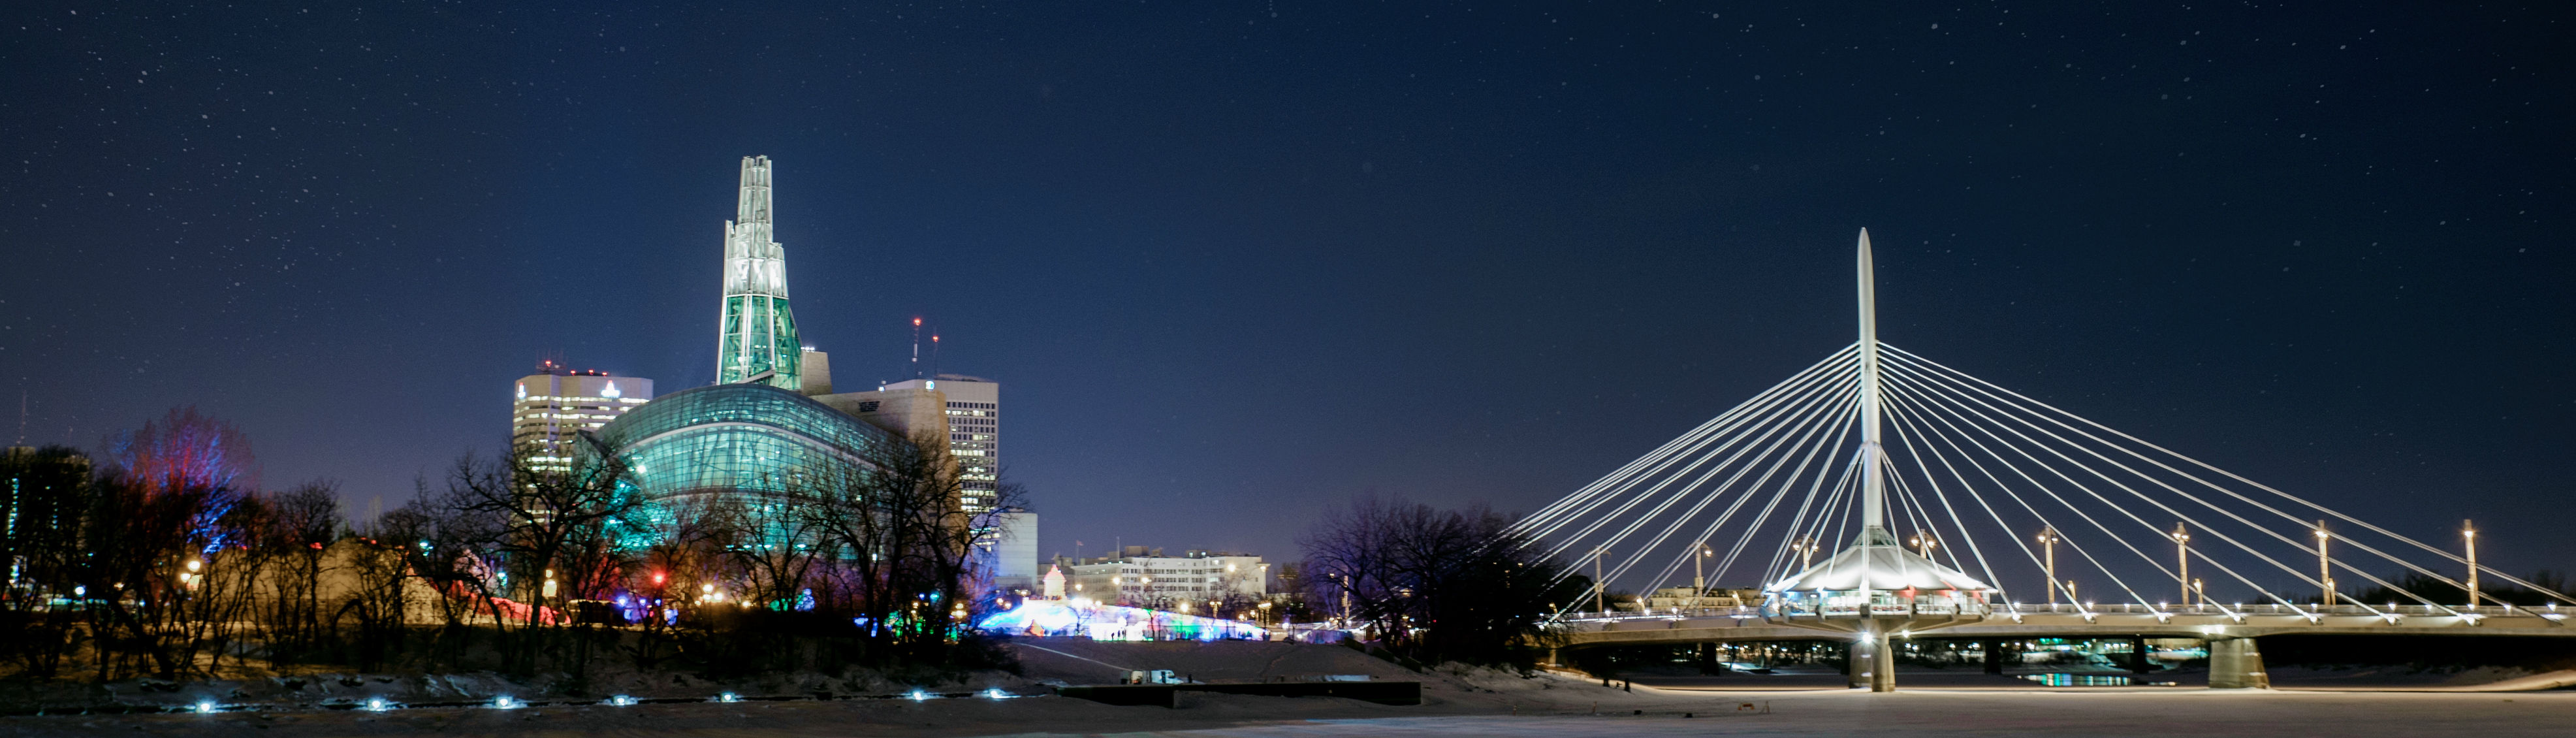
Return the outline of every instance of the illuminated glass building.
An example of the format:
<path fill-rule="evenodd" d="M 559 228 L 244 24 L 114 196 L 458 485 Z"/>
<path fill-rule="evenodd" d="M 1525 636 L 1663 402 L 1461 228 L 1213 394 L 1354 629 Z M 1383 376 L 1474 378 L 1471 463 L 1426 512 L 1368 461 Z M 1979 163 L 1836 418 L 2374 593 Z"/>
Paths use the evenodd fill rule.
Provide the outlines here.
<path fill-rule="evenodd" d="M 846 468 L 864 458 L 868 447 L 894 438 L 886 431 L 792 391 L 764 384 L 744 383 L 707 386 L 672 393 L 639 407 L 601 429 L 598 434 L 625 456 L 637 481 L 649 496 L 666 500 L 705 492 L 738 491 L 753 493 L 785 491 L 805 474 L 817 469 Z"/>

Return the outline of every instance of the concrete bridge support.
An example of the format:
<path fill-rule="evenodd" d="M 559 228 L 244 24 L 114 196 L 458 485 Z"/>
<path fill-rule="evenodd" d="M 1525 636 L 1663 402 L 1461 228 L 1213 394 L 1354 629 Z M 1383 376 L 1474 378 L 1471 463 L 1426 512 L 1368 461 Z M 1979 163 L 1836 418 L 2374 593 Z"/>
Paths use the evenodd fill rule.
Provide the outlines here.
<path fill-rule="evenodd" d="M 1848 648 L 1847 668 L 1848 686 L 1855 689 L 1866 687 L 1875 692 L 1895 692 L 1894 657 L 1886 629 L 1873 629 L 1862 634 Z"/>
<path fill-rule="evenodd" d="M 2206 641 L 2209 653 L 2209 687 L 2215 689 L 2269 689 L 2268 676 L 2255 638 L 2213 638 Z"/>
<path fill-rule="evenodd" d="M 1984 660 L 1984 673 L 1992 675 L 1998 675 L 2003 674 L 2002 640 L 1987 640 L 1983 642 Z"/>

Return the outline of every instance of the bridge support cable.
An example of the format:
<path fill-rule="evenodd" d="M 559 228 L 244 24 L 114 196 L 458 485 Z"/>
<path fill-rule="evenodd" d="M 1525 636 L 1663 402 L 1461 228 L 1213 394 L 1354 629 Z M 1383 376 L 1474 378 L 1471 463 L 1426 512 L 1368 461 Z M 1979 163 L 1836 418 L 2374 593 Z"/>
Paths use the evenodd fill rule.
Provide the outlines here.
<path fill-rule="evenodd" d="M 1906 396 L 1899 395 L 1890 417 L 1899 419 L 1900 438 L 1917 437 L 1928 439 L 1922 444 L 1983 510 L 2007 539 L 2012 540 L 2034 567 L 2042 567 L 2042 554 L 2033 550 L 1977 488 L 1977 484 L 1958 469 L 1947 454 L 1942 453 L 1941 446 L 1928 442 L 1936 439 L 1959 455 L 1960 459 L 1978 470 L 1995 488 L 2010 495 L 2009 486 L 1951 439 L 1930 432 Z M 2050 581 L 2047 588 L 2056 590 L 2057 582 Z M 2038 520 L 2045 526 L 2048 522 L 2042 517 Z"/>
<path fill-rule="evenodd" d="M 2056 547 L 2065 544 L 2075 574 L 2100 577 L 2164 623 L 2177 611 L 2145 598 L 2126 575 L 2149 573 L 2178 582 L 2185 608 L 2211 605 L 2241 625 L 2247 612 L 2210 601 L 2207 586 L 2189 577 L 2191 561 L 2316 624 L 2329 615 L 2367 613 L 2397 623 L 2403 598 L 2422 603 L 2422 612 L 2477 619 L 2371 571 L 2390 564 L 2412 573 L 2404 579 L 2465 587 L 2445 572 L 2465 563 L 2472 582 L 2484 575 L 2574 604 L 2576 598 L 2152 443 L 1878 340 L 1874 259 L 1864 230 L 1856 251 L 1858 340 L 1513 525 L 1551 559 L 1579 549 L 1592 553 L 1597 590 L 1619 580 L 1662 588 L 1687 562 L 1699 573 L 1717 551 L 1710 543 L 1732 537 L 1717 572 L 1722 579 L 1760 539 L 1779 538 L 1762 572 L 1785 614 L 1884 619 L 1889 613 L 2024 612 L 1995 586 L 2018 563 L 1989 554 L 1979 532 L 1989 523 L 2047 577 L 2049 599 L 2063 591 L 2088 623 L 2099 613 L 2061 573 Z M 2315 606 L 2305 606 L 2256 581 L 2286 579 L 2322 589 Z M 2337 587 L 2337 571 L 2388 592 L 2385 610 Z M 1918 538 L 1901 544 L 1891 529 L 1908 526 Z M 2036 523 L 2044 557 L 2022 531 Z M 2178 520 L 2170 531 L 2149 519 L 2158 514 Z M 1963 572 L 1971 559 L 1992 585 Z M 2082 523 L 2071 537 L 2058 521 Z M 1815 562 L 1828 541 L 1839 550 Z M 2313 556 L 2317 568 L 2287 563 Z"/>
<path fill-rule="evenodd" d="M 2253 552 L 2251 548 L 2227 535 L 2223 529 L 2212 526 L 2143 493 L 2116 478 L 2066 455 L 2061 451 L 2014 429 L 1986 412 L 1968 405 L 1974 403 L 2012 419 L 2068 447 L 2081 451 L 2142 480 L 2155 484 L 2184 498 L 2228 517 L 2238 523 L 2251 527 L 2295 548 L 2312 551 L 2301 546 L 2298 539 L 2265 527 L 2180 489 L 2049 431 L 1974 398 L 1942 394 L 1937 387 L 1925 388 L 1926 394 L 1948 401 L 1947 407 L 1972 414 L 2098 478 L 2163 511 L 2181 518 L 2187 523 L 2217 535 L 2224 541 Z M 2121 511 L 2146 530 L 2161 533 L 2161 526 L 2145 521 L 2073 479 L 2067 478 L 2067 482 L 2115 509 Z M 2179 575 L 2163 568 L 2160 560 L 2150 560 L 2150 564 L 2172 577 Z M 2027 456 L 2019 446 L 1997 437 L 1998 441 Z M 2035 462 L 2064 478 L 2063 473 L 2034 458 Z M 2270 563 L 2286 570 L 2292 568 L 2267 558 Z M 1911 378 L 1905 370 L 1900 368 L 1897 374 Z M 2308 583 L 2322 586 L 2322 582 L 2311 579 Z M 1995 437 L 1992 431 L 1980 426 L 1991 437 Z"/>
<path fill-rule="evenodd" d="M 1937 421 L 1946 426 L 1950 425 L 1949 419 L 1935 415 L 1927 416 L 1911 394 L 1900 395 L 1899 410 L 1909 427 L 1921 429 L 1920 435 L 1940 441 L 1940 445 L 1925 444 L 1950 472 L 1965 485 L 1973 489 L 1974 484 L 1968 481 L 1966 476 L 1958 471 L 1949 454 L 1940 452 L 1941 446 L 1947 446 L 1963 461 L 1979 471 L 1995 487 L 2029 510 L 2029 505 L 2012 492 L 2011 487 L 1989 469 L 1972 454 L 1959 446 L 1957 440 L 1932 428 L 1929 422 Z M 2004 528 L 2008 537 L 2012 538 L 2034 567 L 2041 566 L 2041 555 L 2030 548 L 2020 535 L 2012 532 L 1999 513 L 1985 501 L 1982 495 L 1972 494 L 1973 498 L 1986 510 L 1999 527 Z M 2226 566 L 2212 562 L 2216 566 L 2248 588 L 2265 594 L 2281 604 L 2299 610 L 2296 605 L 2269 592 L 2267 588 Z M 2056 529 L 2053 523 L 2049 523 L 2045 516 L 2032 512 L 2047 529 Z M 2050 586 L 2064 592 L 2061 582 L 2051 581 Z M 2006 459 L 1996 455 L 1997 463 L 2007 463 Z M 1955 426 L 1950 426 L 1954 432 L 1958 432 Z"/>
<path fill-rule="evenodd" d="M 1817 465 L 1818 460 L 1832 457 L 1819 455 L 1824 450 L 1840 446 L 1848 436 L 1851 426 L 1850 420 L 1857 410 L 1856 405 L 1846 408 L 1842 419 L 1833 426 L 1837 431 L 1832 438 L 1820 433 L 1809 443 L 1805 454 L 1790 471 L 1790 476 L 1783 478 L 1777 490 L 1771 495 L 1759 514 L 1746 525 L 1746 535 L 1738 536 L 1725 555 L 1715 566 L 1713 573 L 1722 580 L 1782 503 L 1788 498 L 1801 477 L 1812 477 L 1807 498 L 1811 501 L 1824 476 L 1824 468 Z M 1723 526 L 1714 522 L 1703 533 L 1697 545 L 1703 546 Z M 1671 571 L 1666 577 L 1678 572 L 1678 561 Z"/>
<path fill-rule="evenodd" d="M 2078 518 L 2104 533 L 2106 537 L 2119 544 L 2141 559 L 2154 565 L 2153 559 L 2082 508 L 2065 499 L 2057 490 L 2035 478 L 2019 464 L 2013 463 L 2010 458 L 1994 451 L 1984 443 L 1971 436 L 1967 440 L 2025 481 L 2029 486 L 2046 495 Z M 2131 586 L 2080 544 L 2070 538 L 2064 541 L 2097 570 L 2141 604 L 2151 604 Z M 2000 437 L 1987 432 L 1988 437 L 2019 455 L 2032 465 L 2037 466 L 2051 475 L 2073 484 L 2072 480 L 2028 453 L 2007 443 Z M 1924 399 L 1913 394 L 1911 388 L 1899 383 L 1892 383 L 1887 386 L 1893 390 L 1890 394 L 1905 396 L 1900 402 L 1922 403 Z M 2015 493 L 2010 493 L 2010 486 L 2003 488 L 2036 517 L 2046 522 L 2045 517 Z M 2062 587 L 2063 581 L 2050 583 L 2052 587 Z M 2075 598 L 2075 593 L 2069 592 L 2070 599 Z"/>
<path fill-rule="evenodd" d="M 1755 449 L 1751 443 L 1723 460 L 1707 465 L 1707 471 L 1679 486 L 1660 504 L 1635 518 L 1629 527 L 1602 544 L 1606 547 L 1617 547 L 1640 527 L 1660 517 L 1694 490 L 1706 490 L 1689 512 L 1672 518 L 1661 533 L 1642 545 L 1607 576 L 1614 579 L 1623 576 L 1640 560 L 1664 544 L 1671 535 L 1721 497 L 1736 489 L 1736 484 L 1797 437 L 1802 437 L 1808 428 L 1822 428 L 1830 424 L 1832 411 L 1849 405 L 1848 394 L 1813 404 L 1788 421 L 1774 426 L 1763 435 L 1770 442 L 1748 461 L 1743 459 Z M 1676 476 L 1638 497 L 1642 500 L 1657 493 L 1680 477 Z M 1734 473 L 1724 481 L 1711 487 L 1708 482 L 1717 475 L 1730 470 Z M 1753 493 L 1751 489 L 1734 493 L 1740 503 L 1730 508 L 1730 512 Z M 1756 438 L 1753 443 L 1761 443 L 1764 439 Z M 1684 470 L 1699 468 L 1695 465 Z"/>
<path fill-rule="evenodd" d="M 1815 394 L 1797 399 L 1798 404 L 1748 425 L 1742 433 L 1717 446 L 1689 457 L 1677 457 L 1655 476 L 1637 480 L 1631 486 L 1652 480 L 1651 486 L 1638 492 L 1618 496 L 1624 500 L 1613 510 L 1593 517 L 1587 526 L 1563 537 L 1563 542 L 1547 553 L 1551 558 L 1591 538 L 1605 526 L 1625 519 L 1627 526 L 1592 548 L 1607 548 L 1624 539 L 1652 516 L 1666 509 L 1715 474 L 1732 467 L 1765 441 L 1809 423 L 1822 422 L 1833 408 L 1847 403 L 1853 389 L 1837 384 L 1819 386 Z M 1631 515 L 1637 507 L 1659 497 L 1663 500 L 1644 516 Z M 1764 457 L 1778 449 L 1776 442 L 1761 449 Z M 1561 526 L 1552 525 L 1542 529 L 1551 533 Z M 1582 514 L 1588 514 L 1594 506 L 1585 508 Z M 1757 456 L 1752 463 L 1758 464 L 1763 456 Z M 1629 488 L 1617 488 L 1618 492 L 1627 492 Z M 1722 459 L 1715 458 L 1732 450 Z"/>
<path fill-rule="evenodd" d="M 2061 425 L 2060 416 L 2163 454 L 2190 466 L 2196 467 L 2292 502 L 2332 518 L 2409 545 L 2451 563 L 2465 565 L 2470 563 L 2459 554 L 2403 535 L 2160 446 L 1925 358 L 1882 344 L 1886 348 L 1909 360 L 1931 368 L 1953 381 L 1974 391 L 2001 399 L 2008 396 L 2049 412 L 2027 411 Z M 2243 497 L 2240 493 L 2132 451 L 2127 451 L 2177 475 L 2303 525 L 2308 521 Z M 2570 603 L 2576 603 L 2576 597 L 2479 565 L 2479 571 Z M 2464 586 L 2444 574 L 2404 564 L 2409 568 L 2452 586 Z M 2363 545 L 2348 538 L 2338 538 L 2358 546 Z M 2405 562 L 2390 556 L 2393 561 Z"/>
<path fill-rule="evenodd" d="M 1814 519 L 1801 537 L 1813 544 L 1823 544 L 1851 540 L 1849 526 L 1858 503 L 1859 485 L 1855 482 L 1856 459 L 1843 463 L 1842 470 L 1819 510 L 1820 514 Z M 1771 578 L 1780 579 L 1800 570 L 1784 568 Z M 1834 528 L 1832 535 L 1826 535 L 1823 530 L 1829 525 Z M 1783 554 L 1788 552 L 1787 545 L 1795 541 L 1784 541 Z"/>
<path fill-rule="evenodd" d="M 2202 530 L 2207 531 L 2217 536 L 2223 541 L 2227 542 L 2248 553 L 2262 559 L 2276 568 L 2295 576 L 2302 578 L 2312 585 L 2322 586 L 2321 582 L 2304 576 L 2302 570 L 2283 564 L 2277 560 L 2239 541 L 2228 535 L 2223 531 L 2191 518 L 2190 516 L 2181 514 L 2177 511 L 2173 511 L 2167 508 L 2168 512 L 2175 512 L 2177 516 L 2182 517 L 2188 522 Z M 2277 595 L 2272 595 L 2267 588 L 2261 586 L 2254 583 L 2249 579 L 2245 579 L 2242 583 L 2259 591 L 2263 591 L 2285 605 L 2297 609 L 2296 605 L 2285 600 L 2281 600 Z M 2143 560 L 2169 576 L 2175 576 L 2175 573 L 2162 567 L 2160 562 L 2146 556 L 2141 551 L 2140 555 Z M 1914 401 L 1918 399 L 1916 395 L 1910 391 L 1913 388 L 1909 384 L 1907 397 L 1909 401 Z M 2240 517 L 2236 517 L 2237 521 L 2246 525 L 2260 529 L 2260 526 L 2256 526 L 2249 521 L 2245 521 Z M 1998 457 L 1999 462 L 2005 463 L 2009 466 L 2009 460 Z M 2160 530 L 2159 526 L 2145 526 L 2152 530 Z M 1942 422 L 1946 425 L 1950 425 L 1949 420 L 1943 417 Z M 2269 530 L 2265 530 L 2266 533 L 2271 533 L 2276 537 L 2280 537 L 2277 533 L 2273 533 Z M 2228 510 L 2218 509 L 2222 514 L 2228 514 Z M 1983 444 L 1977 444 L 1982 450 Z M 1956 426 L 1952 425 L 1953 430 L 1957 430 Z M 1951 413 L 1953 417 L 1957 417 L 1955 413 Z M 2002 440 L 1997 438 L 1999 444 Z M 2214 505 L 2212 509 L 2217 509 Z M 2244 579 L 2240 575 L 2239 579 Z M 1974 443 L 1973 438 L 1970 442 Z M 2162 535 L 2159 531 L 2158 535 Z M 2133 552 L 2136 550 L 2132 548 Z"/>
<path fill-rule="evenodd" d="M 1594 482 L 1592 494 L 1574 504 L 1558 508 L 1548 515 L 1527 517 L 1515 527 L 1535 538 L 1552 537 L 1564 526 L 1582 520 L 1600 506 L 1616 501 L 1622 503 L 1621 511 L 1635 506 L 1640 500 L 1625 494 L 1637 485 L 1659 480 L 1657 490 L 1676 476 L 1675 465 L 1687 463 L 1685 470 L 1705 461 L 1709 455 L 1724 451 L 1755 432 L 1780 421 L 1791 412 L 1783 408 L 1804 407 L 1843 390 L 1843 385 L 1857 383 L 1855 370 L 1820 374 L 1786 392 L 1765 398 L 1761 404 L 1752 408 L 1760 413 L 1740 413 L 1715 431 L 1689 439 L 1691 443 L 1669 448 L 1651 461 L 1640 459 L 1642 468 Z M 1589 536 L 1592 527 L 1567 538 L 1577 539 Z M 1593 521 L 1597 524 L 1620 516 L 1616 512 Z M 1562 553 L 1562 547 L 1548 553 L 1552 556 Z"/>
<path fill-rule="evenodd" d="M 1926 535 L 1931 546 L 1937 555 L 1946 556 L 1951 569 L 1964 571 L 1968 569 L 1958 557 L 1957 547 L 1949 544 L 1951 537 L 1942 533 L 1930 507 L 1921 501 L 1915 492 L 1913 483 L 1906 481 L 1892 458 L 1882 457 L 1882 462 L 1887 468 L 1889 486 L 1897 493 L 1897 498 L 1902 504 L 1909 523 L 1915 525 L 1920 535 Z M 1973 547 L 1974 538 L 1964 526 L 1954 526 L 1956 540 L 1965 540 Z M 1925 481 L 1936 497 L 1940 494 L 1937 481 L 1927 477 Z M 1994 581 L 1991 567 L 1984 567 L 1981 558 L 1978 563 L 1986 570 L 1987 581 Z M 1942 503 L 1947 507 L 1945 498 Z"/>
<path fill-rule="evenodd" d="M 1914 437 L 1909 431 L 1911 424 L 1907 419 L 1897 418 L 1891 414 L 1891 419 L 1896 421 L 1893 429 L 1901 446 L 1915 463 L 1919 474 L 1941 504 L 1960 540 L 1966 544 L 1988 583 L 2000 587 L 2001 581 L 1966 522 L 1958 513 L 1946 489 L 1941 485 L 1939 476 L 1933 473 L 1926 462 L 1923 453 L 1916 450 Z M 1974 487 L 1953 469 L 1960 492 L 1974 496 Z M 2006 537 L 2019 542 L 2019 537 L 2006 528 L 2004 532 Z M 1962 568 L 1956 562 L 1955 546 L 1953 552 L 1953 568 Z M 1902 474 L 1891 474 L 1890 480 L 1902 480 Z"/>
<path fill-rule="evenodd" d="M 1811 476 L 1797 513 L 1786 524 L 1787 534 L 1783 535 L 1773 553 L 1773 559 L 1764 569 L 1760 583 L 1767 583 L 1785 575 L 1783 562 L 1799 538 L 1798 532 L 1815 526 L 1808 525 L 1810 512 L 1816 513 L 1813 520 L 1820 525 L 1838 498 L 1849 475 L 1838 478 L 1830 489 L 1825 486 L 1827 475 L 1819 465 L 1817 472 Z M 1809 460 L 1829 464 L 1849 442 L 1855 425 L 1847 421 L 1832 440 L 1810 450 Z M 1750 543 L 1759 531 L 1749 531 L 1732 549 L 1739 552 Z M 1793 481 L 1781 487 L 1781 494 L 1786 495 Z M 1808 540 L 1814 540 L 1811 531 Z M 1734 560 L 1731 553 L 1728 564 Z M 1826 496 L 1819 501 L 1820 493 Z"/>
<path fill-rule="evenodd" d="M 1953 410 L 1973 414 L 2013 435 L 2165 512 L 2172 514 L 2229 544 L 2264 559 L 2275 566 L 2316 586 L 2323 587 L 2323 581 L 2306 577 L 2303 571 L 2286 566 L 2228 535 L 2225 528 L 2210 526 L 2177 509 L 2140 491 L 2123 480 L 2066 455 L 2063 451 L 2016 429 L 1968 403 L 1974 403 L 2016 421 L 2067 447 L 2080 451 L 2122 471 L 2229 517 L 2237 522 L 2254 528 L 2297 549 L 2312 551 L 2299 546 L 2295 540 L 2274 530 L 2257 525 L 2227 510 L 2108 457 L 2093 449 L 2065 438 L 1973 397 L 1944 396 L 1935 389 L 1926 391 L 1946 401 Z M 2129 517 L 2154 535 L 2163 536 L 2160 526 L 2147 522 L 2091 488 L 2057 470 L 2043 460 L 2032 460 L 2092 497 Z M 2448 610 L 2450 609 L 2349 564 L 2344 567 L 2367 580 L 2416 600 L 2428 606 Z M 2146 563 L 2180 582 L 2178 573 L 2164 567 L 2160 559 L 2149 558 Z M 2386 617 L 2390 615 L 2363 602 L 2355 601 L 2354 605 L 2376 616 Z M 1996 437 L 1999 442 L 2026 456 L 2028 452 L 2009 440 Z M 1906 369 L 1898 368 L 1899 382 L 1907 382 Z M 1980 430 L 1994 438 L 1993 430 L 1979 425 Z"/>
<path fill-rule="evenodd" d="M 1805 404 L 1785 411 L 1789 416 L 1777 423 L 1766 422 L 1755 427 L 1764 429 L 1760 436 L 1724 460 L 1710 465 L 1705 457 L 1692 460 L 1645 492 L 1635 495 L 1631 504 L 1602 516 L 1584 529 L 1568 536 L 1555 550 L 1562 551 L 1589 540 L 1598 529 L 1611 522 L 1628 518 L 1628 526 L 1586 550 L 1616 548 L 1630 535 L 1695 490 L 1704 490 L 1689 514 L 1675 520 L 1654 542 L 1639 548 L 1604 578 L 1615 580 L 1632 568 L 1636 562 L 1662 544 L 1677 529 L 1725 494 L 1750 471 L 1761 466 L 1764 461 L 1776 456 L 1785 461 L 1790 455 L 1777 453 L 1787 441 L 1848 422 L 1835 417 L 1848 414 L 1857 387 L 1845 384 L 1829 395 L 1820 395 Z M 1661 494 L 1666 487 L 1704 465 L 1708 469 L 1680 487 L 1657 508 L 1632 518 L 1628 514 L 1633 504 Z M 1708 479 L 1732 468 L 1736 473 L 1724 483 L 1708 487 Z M 1744 458 L 1765 438 L 1772 440 L 1748 461 Z M 1749 489 L 1736 495 L 1740 499 L 1754 493 Z"/>
<path fill-rule="evenodd" d="M 1748 419 L 1759 418 L 1782 398 L 1801 394 L 1819 383 L 1832 384 L 1845 374 L 1854 373 L 1856 347 L 1856 343 L 1829 356 L 1643 456 L 1575 492 L 1528 515 L 1515 526 L 1535 536 L 1548 535 L 1539 527 L 1554 519 L 1577 514 L 1598 504 L 1597 500 L 1622 488 L 1634 477 L 1653 475 L 1661 463 L 1741 424 Z"/>
<path fill-rule="evenodd" d="M 1798 462 L 1787 482 L 1793 482 L 1813 459 L 1813 448 L 1831 430 L 1848 426 L 1857 406 L 1846 398 L 1823 409 L 1835 413 L 1832 417 L 1820 416 L 1817 421 L 1803 424 L 1797 438 L 1787 446 L 1789 453 L 1778 454 L 1757 478 L 1744 483 L 1742 492 L 1734 495 L 1730 505 L 1706 525 L 1691 545 L 1659 571 L 1646 589 L 1651 591 L 1661 588 L 1694 556 L 1749 503 L 1794 459 Z M 1721 495 L 1712 491 L 1686 513 L 1675 517 L 1663 533 L 1639 548 L 1640 555 L 1660 549 L 1673 532 L 1701 515 Z M 1788 492 L 1785 486 L 1779 492 L 1769 495 L 1761 513 L 1747 526 L 1748 532 L 1757 531 Z M 1714 489 L 1720 490 L 1732 488 L 1757 464 L 1747 464 L 1734 476 Z M 1739 539 L 1726 561 L 1719 564 L 1718 571 L 1721 576 L 1750 535 Z M 1805 458 L 1799 458 L 1796 448 L 1810 448 Z"/>
<path fill-rule="evenodd" d="M 1981 406 L 2070 448 L 2081 452 L 2132 476 L 2227 517 L 2237 523 L 2255 529 L 2295 550 L 2310 554 L 2315 549 L 2302 545 L 2301 536 L 2287 535 L 2275 529 L 2260 525 L 2226 508 L 2104 454 L 2099 450 L 2068 438 L 2011 411 L 2017 410 L 2034 415 L 2027 407 L 2001 400 L 2006 405 L 2000 407 L 1984 398 L 1961 394 L 1951 387 L 1940 387 L 1930 391 L 1942 395 L 1953 404 L 1998 424 L 2003 423 L 1969 405 Z M 2005 429 L 2035 444 L 2136 497 L 2219 537 L 2232 545 L 2245 548 L 2245 544 L 2228 535 L 2224 529 L 2207 525 L 2114 477 L 2072 458 L 2036 439 L 2029 439 L 2027 435 L 2004 424 Z M 2154 459 L 2100 437 L 2041 416 L 2063 429 L 2128 456 L 2146 461 L 2155 466 L 2242 500 L 2242 496 L 2159 463 Z M 2332 563 L 2354 573 L 2366 581 L 2402 594 L 2427 606 L 2456 614 L 2454 610 L 2421 594 L 2406 589 L 2350 562 L 2329 558 Z M 2350 537 L 2340 537 L 2350 546 L 2385 561 L 2438 580 L 2447 581 L 2447 577 Z M 2255 501 L 2246 501 L 2299 525 L 2303 532 L 2312 531 L 2305 522 Z M 2303 570 L 2286 566 L 2265 556 L 2269 563 L 2322 588 L 2323 582 L 2304 576 Z M 1908 367 L 1901 361 L 1890 362 L 1891 368 L 1910 379 L 1919 378 L 1916 367 Z M 2356 606 L 2384 616 L 2366 603 L 2355 601 Z M 2161 527 L 2140 520 L 2140 524 L 2151 530 L 2161 531 Z"/>

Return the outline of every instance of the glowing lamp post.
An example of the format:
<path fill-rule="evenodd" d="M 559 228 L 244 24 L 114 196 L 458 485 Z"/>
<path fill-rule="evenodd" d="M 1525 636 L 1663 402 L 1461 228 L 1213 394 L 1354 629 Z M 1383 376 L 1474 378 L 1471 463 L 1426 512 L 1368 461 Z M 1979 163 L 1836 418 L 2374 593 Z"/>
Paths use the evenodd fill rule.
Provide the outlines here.
<path fill-rule="evenodd" d="M 2060 540 L 2052 527 L 2047 527 L 2036 538 L 2044 547 L 2045 557 L 2044 561 L 2045 575 L 2050 585 L 2048 589 L 2048 605 L 2053 609 L 2056 603 L 2057 589 L 2057 580 L 2054 574 L 2054 544 Z"/>
<path fill-rule="evenodd" d="M 2476 532 L 2471 521 L 2464 520 L 2462 532 L 2466 549 L 2466 560 L 2468 567 L 2466 586 L 2469 606 L 2473 609 L 2477 606 L 2480 598 L 2478 570 L 2475 541 Z"/>
<path fill-rule="evenodd" d="M 2324 521 L 2319 520 L 2313 534 L 2317 540 L 2317 550 L 2319 559 L 2320 579 L 2322 589 L 2321 609 L 2332 608 L 2336 601 L 2335 584 L 2330 573 L 2330 560 L 2328 554 L 2328 544 L 2331 535 L 2324 529 Z"/>
<path fill-rule="evenodd" d="M 1699 606 L 1698 599 L 1706 594 L 1706 588 L 1702 565 L 1704 559 L 1713 555 L 1713 551 L 1703 544 L 1693 558 L 1694 568 L 1694 578 L 1693 607 Z"/>
<path fill-rule="evenodd" d="M 2187 544 L 2191 537 L 2179 521 L 2175 530 L 2169 535 L 2177 543 L 2178 557 L 2178 582 L 2182 587 L 2182 603 L 2188 606 L 2192 601 L 2192 592 L 2189 585 L 2191 581 L 2188 570 L 2189 553 Z"/>

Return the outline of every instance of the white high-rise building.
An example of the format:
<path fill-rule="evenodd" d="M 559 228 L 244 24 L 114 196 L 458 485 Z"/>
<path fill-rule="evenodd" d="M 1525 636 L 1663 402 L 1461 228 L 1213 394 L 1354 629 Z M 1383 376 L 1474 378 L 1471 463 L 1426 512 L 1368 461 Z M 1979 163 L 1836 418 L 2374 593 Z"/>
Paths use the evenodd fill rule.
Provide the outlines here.
<path fill-rule="evenodd" d="M 886 384 L 879 391 L 934 390 L 944 395 L 951 453 L 960 467 L 963 507 L 972 513 L 989 509 L 996 503 L 999 465 L 999 384 L 989 379 L 955 374 L 940 374 L 930 380 L 916 379 Z M 1026 575 L 1035 576 L 1034 560 Z"/>
<path fill-rule="evenodd" d="M 876 394 L 891 398 L 913 393 L 941 399 L 951 455 L 959 467 L 961 507 L 972 515 L 992 511 L 997 504 L 1000 442 L 999 384 L 989 379 L 957 374 L 936 374 L 934 379 L 915 379 L 885 384 Z M 1023 510 L 997 511 L 993 529 L 982 532 L 977 544 L 988 560 L 994 588 L 1006 590 L 1031 590 L 1037 585 L 1037 515 Z M 831 404 L 839 395 L 817 398 Z"/>
<path fill-rule="evenodd" d="M 512 406 L 512 452 L 528 452 L 531 465 L 540 470 L 568 471 L 579 431 L 595 431 L 622 414 L 653 399 L 653 380 L 634 377 L 618 377 L 594 370 L 572 370 L 549 361 L 540 364 L 538 372 L 516 381 Z"/>

